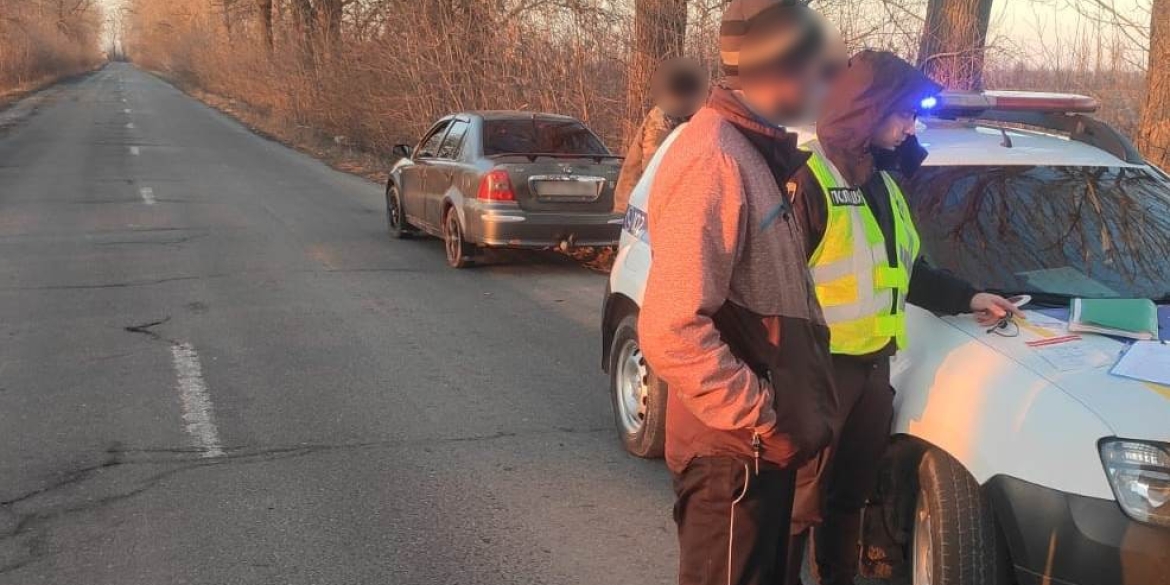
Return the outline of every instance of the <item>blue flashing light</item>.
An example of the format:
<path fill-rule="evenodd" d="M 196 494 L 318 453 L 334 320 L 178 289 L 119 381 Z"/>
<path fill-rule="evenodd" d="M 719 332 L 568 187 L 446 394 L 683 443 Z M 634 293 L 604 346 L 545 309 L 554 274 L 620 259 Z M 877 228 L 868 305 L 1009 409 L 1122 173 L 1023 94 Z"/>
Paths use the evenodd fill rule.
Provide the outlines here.
<path fill-rule="evenodd" d="M 925 98 L 921 100 L 920 105 L 921 110 L 932 110 L 938 105 L 938 101 L 937 97 L 931 96 Z"/>

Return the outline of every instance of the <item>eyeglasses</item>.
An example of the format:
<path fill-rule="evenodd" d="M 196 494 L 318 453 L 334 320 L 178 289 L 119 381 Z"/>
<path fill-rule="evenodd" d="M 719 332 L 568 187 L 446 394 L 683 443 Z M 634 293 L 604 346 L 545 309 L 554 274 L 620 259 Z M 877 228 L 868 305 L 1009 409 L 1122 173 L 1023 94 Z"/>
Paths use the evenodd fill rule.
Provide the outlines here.
<path fill-rule="evenodd" d="M 1003 337 L 1018 337 L 1020 333 L 1019 325 L 1014 320 L 1013 316 L 1009 314 L 1000 320 L 993 326 L 986 331 L 987 334 L 994 334 Z"/>

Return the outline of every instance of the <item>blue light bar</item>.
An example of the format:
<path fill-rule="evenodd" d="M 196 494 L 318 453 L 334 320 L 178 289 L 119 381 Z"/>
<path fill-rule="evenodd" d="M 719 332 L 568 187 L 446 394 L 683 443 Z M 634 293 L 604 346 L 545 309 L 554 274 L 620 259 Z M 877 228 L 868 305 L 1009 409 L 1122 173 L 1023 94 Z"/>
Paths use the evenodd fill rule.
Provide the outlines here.
<path fill-rule="evenodd" d="M 920 105 L 921 110 L 932 110 L 938 105 L 938 101 L 937 97 L 931 96 L 925 98 L 921 100 Z"/>

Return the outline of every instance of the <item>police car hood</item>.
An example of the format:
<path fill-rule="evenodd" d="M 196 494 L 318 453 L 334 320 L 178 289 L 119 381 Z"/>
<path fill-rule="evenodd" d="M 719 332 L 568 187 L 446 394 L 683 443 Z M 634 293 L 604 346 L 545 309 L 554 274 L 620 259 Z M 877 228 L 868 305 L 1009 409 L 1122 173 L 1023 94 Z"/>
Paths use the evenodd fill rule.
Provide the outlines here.
<path fill-rule="evenodd" d="M 1129 347 L 1127 342 L 1100 335 L 1082 334 L 1079 341 L 1038 347 L 1032 342 L 1067 335 L 1065 318 L 1029 310 L 1029 321 L 1021 325 L 1019 337 L 1005 337 L 989 333 L 968 316 L 946 317 L 946 321 L 1016 362 L 1019 366 L 1047 380 L 1093 412 L 1119 437 L 1170 442 L 1170 388 L 1110 374 L 1120 355 Z M 1170 318 L 1170 309 L 1162 308 L 1163 317 Z"/>

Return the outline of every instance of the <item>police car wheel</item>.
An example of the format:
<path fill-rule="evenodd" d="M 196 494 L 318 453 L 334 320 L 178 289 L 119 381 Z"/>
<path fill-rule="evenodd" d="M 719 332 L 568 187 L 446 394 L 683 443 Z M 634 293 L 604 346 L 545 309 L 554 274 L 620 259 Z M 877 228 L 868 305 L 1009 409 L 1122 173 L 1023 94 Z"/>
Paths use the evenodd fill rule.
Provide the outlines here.
<path fill-rule="evenodd" d="M 614 334 L 610 355 L 611 395 L 617 431 L 625 449 L 632 455 L 642 458 L 659 458 L 664 455 L 667 387 L 656 377 L 643 356 L 637 337 L 637 315 L 629 315 L 620 322 Z"/>
<path fill-rule="evenodd" d="M 957 461 L 942 451 L 930 449 L 925 454 L 919 466 L 919 490 L 913 525 L 913 534 L 910 544 L 910 580 L 913 585 L 1007 585 L 1011 582 L 1008 557 L 1005 545 L 997 529 L 990 505 L 982 496 L 979 484 Z"/>

